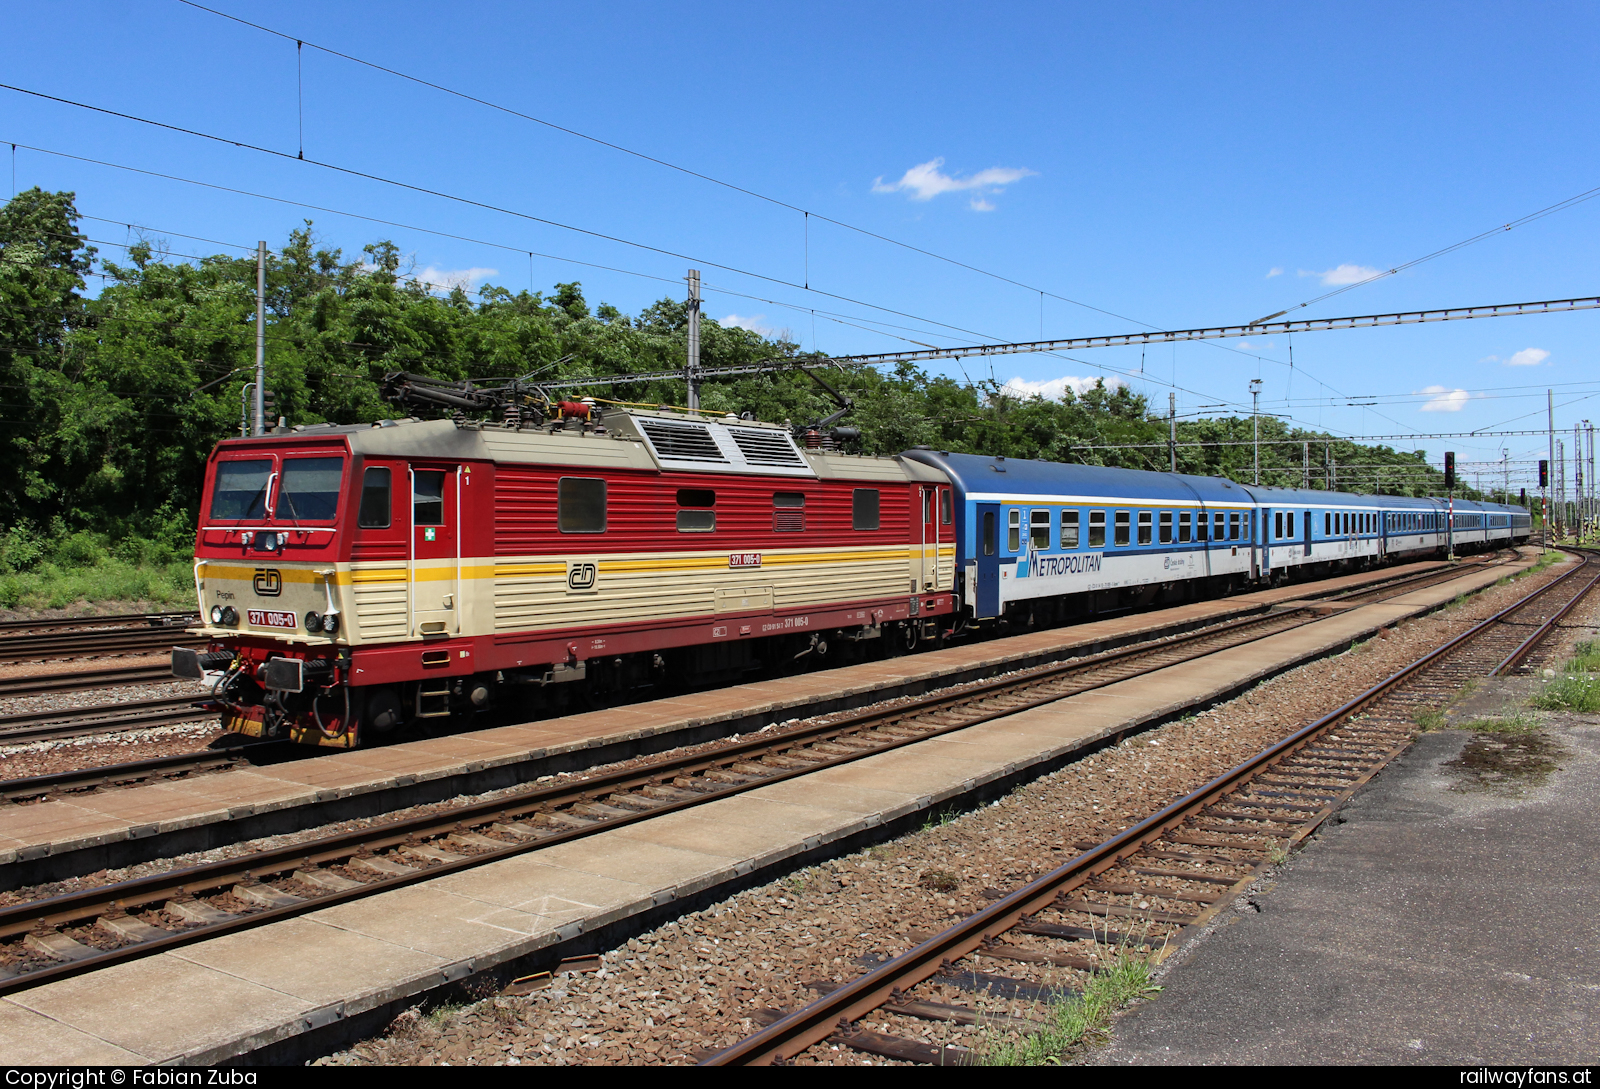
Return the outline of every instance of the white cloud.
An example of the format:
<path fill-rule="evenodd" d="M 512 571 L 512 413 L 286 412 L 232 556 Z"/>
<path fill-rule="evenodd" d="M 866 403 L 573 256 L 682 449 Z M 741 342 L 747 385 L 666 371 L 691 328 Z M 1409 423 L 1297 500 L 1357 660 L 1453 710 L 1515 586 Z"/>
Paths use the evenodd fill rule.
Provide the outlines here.
<path fill-rule="evenodd" d="M 1053 400 L 1061 400 L 1068 389 L 1080 396 L 1093 388 L 1101 378 L 1064 376 L 1059 378 L 1039 381 L 1031 381 L 1015 376 L 1001 387 L 1001 392 L 1010 396 L 1025 399 L 1037 395 Z M 1103 379 L 1108 390 L 1125 384 L 1115 377 Z"/>
<path fill-rule="evenodd" d="M 468 291 L 478 283 L 499 273 L 497 269 L 476 267 L 464 269 L 440 269 L 431 265 L 423 269 L 416 271 L 413 275 L 416 280 L 428 286 L 447 291 L 459 286 Z"/>
<path fill-rule="evenodd" d="M 737 314 L 730 314 L 720 320 L 720 324 L 724 327 L 731 328 L 735 327 L 745 329 L 756 333 L 762 336 L 770 336 L 777 331 L 774 327 L 765 324 L 766 315 L 762 314 L 747 316 L 741 316 Z"/>
<path fill-rule="evenodd" d="M 1518 366 L 1530 366 L 1537 365 L 1549 357 L 1550 353 L 1546 350 L 1530 347 L 1516 352 L 1510 358 L 1505 361 L 1507 365 Z"/>
<path fill-rule="evenodd" d="M 1282 275 L 1285 270 L 1281 267 L 1274 267 L 1267 273 L 1265 278 L 1273 278 Z"/>
<path fill-rule="evenodd" d="M 995 206 L 982 195 L 1003 192 L 1003 187 L 1029 176 L 1036 176 L 1036 171 L 1020 168 L 992 167 L 964 177 L 957 177 L 943 173 L 940 169 L 945 162 L 942 157 L 911 167 L 898 182 L 885 183 L 881 176 L 875 180 L 872 191 L 878 193 L 906 192 L 914 201 L 927 201 L 945 192 L 975 191 L 969 206 L 976 211 L 991 211 Z"/>
<path fill-rule="evenodd" d="M 1329 270 L 1318 271 L 1298 270 L 1299 277 L 1319 277 L 1323 286 L 1337 286 L 1357 283 L 1379 274 L 1384 270 L 1346 263 Z"/>
<path fill-rule="evenodd" d="M 1430 395 L 1430 399 L 1421 406 L 1420 410 L 1426 412 L 1459 412 L 1472 397 L 1465 389 L 1452 389 L 1439 385 L 1431 385 L 1414 393 Z"/>

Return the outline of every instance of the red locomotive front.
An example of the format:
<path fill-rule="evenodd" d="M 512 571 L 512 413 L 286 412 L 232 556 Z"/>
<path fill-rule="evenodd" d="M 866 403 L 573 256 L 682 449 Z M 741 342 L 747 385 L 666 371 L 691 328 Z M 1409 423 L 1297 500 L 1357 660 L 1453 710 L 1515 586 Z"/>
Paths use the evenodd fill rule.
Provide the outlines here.
<path fill-rule="evenodd" d="M 822 657 L 841 645 L 888 639 L 901 650 L 937 635 L 952 606 L 955 548 L 948 483 L 935 470 L 903 459 L 858 457 L 800 448 L 784 428 L 733 419 L 613 412 L 598 420 L 573 415 L 542 425 L 406 420 L 367 426 L 316 426 L 223 442 L 211 456 L 196 551 L 196 582 L 208 652 L 174 651 L 174 672 L 211 681 L 230 730 L 346 748 L 411 722 L 494 707 L 560 708 L 575 694 L 591 704 L 641 686 L 727 679 L 797 658 Z"/>

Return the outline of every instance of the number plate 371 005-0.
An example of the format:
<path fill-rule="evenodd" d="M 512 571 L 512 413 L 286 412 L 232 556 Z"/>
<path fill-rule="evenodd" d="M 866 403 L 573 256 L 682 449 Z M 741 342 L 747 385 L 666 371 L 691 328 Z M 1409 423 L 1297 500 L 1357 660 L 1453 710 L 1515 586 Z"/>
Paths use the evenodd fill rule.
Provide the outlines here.
<path fill-rule="evenodd" d="M 298 626 L 296 614 L 292 612 L 269 610 L 252 610 L 248 610 L 248 621 L 251 626 L 296 630 Z"/>

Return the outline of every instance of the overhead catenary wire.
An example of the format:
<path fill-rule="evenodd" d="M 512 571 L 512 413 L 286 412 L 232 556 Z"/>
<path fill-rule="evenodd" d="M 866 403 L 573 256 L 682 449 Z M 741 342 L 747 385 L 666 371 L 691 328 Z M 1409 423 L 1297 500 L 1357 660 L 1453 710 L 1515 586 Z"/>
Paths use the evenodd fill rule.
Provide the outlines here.
<path fill-rule="evenodd" d="M 530 252 L 525 248 L 502 243 L 488 242 L 448 232 L 414 226 L 399 222 L 362 214 L 349 212 L 301 201 L 236 188 L 146 169 L 64 152 L 19 143 L 24 149 L 68 159 L 126 171 L 147 176 L 155 177 L 248 197 L 257 198 L 314 211 L 320 211 L 389 226 L 465 241 L 520 253 Z M 1198 397 L 1221 400 L 1242 409 L 1242 403 L 1232 401 L 1215 394 L 1200 392 L 1172 383 L 1127 371 L 1061 355 L 1054 352 L 1044 352 L 1055 358 L 1066 359 L 1077 364 L 1101 371 L 1115 376 L 1147 380 Z M 921 317 L 917 315 L 878 306 L 871 303 L 832 293 L 810 289 L 814 292 L 849 303 L 873 309 L 948 329 L 982 339 L 987 335 L 973 330 Z M 677 281 L 651 274 L 635 272 L 566 258 L 551 257 L 555 260 L 569 261 L 573 263 L 661 281 L 676 283 Z M 787 281 L 758 274 L 747 274 L 783 286 L 794 287 L 798 286 Z M 125 117 L 129 116 L 97 107 L 85 106 L 84 108 Z M 738 297 L 755 298 L 754 296 L 743 295 L 726 288 L 721 288 L 722 293 Z M 735 269 L 712 262 L 704 262 L 709 265 L 742 274 L 741 270 Z M 225 138 L 199 134 L 208 139 L 224 143 L 236 143 Z M 169 128 L 177 128 L 158 122 L 147 122 L 158 127 Z M 37 92 L 22 92 L 44 98 L 54 98 Z M 757 300 L 769 302 L 773 305 L 793 306 L 793 304 L 778 303 L 771 300 Z M 794 306 L 795 309 L 809 312 L 812 308 Z M 272 151 L 266 153 L 282 157 L 285 153 Z M 73 105 L 83 105 L 62 99 L 54 99 Z M 253 150 L 259 150 L 250 145 L 238 144 Z M 0 87 L 11 89 L 10 85 L 0 84 Z M 648 249 L 652 248 L 638 244 L 641 248 Z M 140 121 L 145 120 L 140 118 L 131 118 Z M 189 130 L 176 129 L 187 133 Z M 934 334 L 942 337 L 947 334 Z M 406 183 L 395 183 L 404 186 Z M 330 168 L 341 170 L 346 168 Z"/>

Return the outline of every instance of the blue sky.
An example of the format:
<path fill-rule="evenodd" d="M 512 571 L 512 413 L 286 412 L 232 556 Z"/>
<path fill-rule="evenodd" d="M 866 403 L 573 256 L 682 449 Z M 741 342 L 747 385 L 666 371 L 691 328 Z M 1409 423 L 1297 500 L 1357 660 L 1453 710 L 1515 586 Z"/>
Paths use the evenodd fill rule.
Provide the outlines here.
<path fill-rule="evenodd" d="M 1248 322 L 1600 185 L 1594 126 L 1600 9 L 1576 4 L 1165 5 L 258 3 L 214 0 L 220 9 L 1030 285 L 1026 289 L 894 246 L 646 161 L 305 48 L 298 87 L 295 44 L 168 0 L 138 3 L 59 3 L 13 8 L 0 49 L 4 82 L 288 152 L 303 148 L 308 157 L 686 255 L 704 273 L 708 312 L 839 353 L 897 350 L 910 340 L 941 344 Z M 588 296 L 632 312 L 680 288 L 689 260 L 0 90 L 0 139 L 477 239 L 470 243 L 18 149 L 15 184 L 76 190 L 92 236 L 120 243 L 140 224 L 184 254 L 220 248 L 178 236 L 276 246 L 303 217 L 351 256 L 372 239 L 392 237 L 430 279 L 538 288 L 579 278 Z M 1263 408 L 1343 434 L 1380 435 L 1543 426 L 1544 388 L 1556 388 L 1557 427 L 1600 416 L 1593 312 L 1296 336 L 1292 369 L 1286 337 L 994 359 L 992 377 L 1048 391 L 1111 371 L 1164 407 L 1175 385 L 1180 414 L 1249 403 L 1248 380 L 1263 379 Z M 1598 198 L 1298 312 L 1315 317 L 1594 295 Z M 1539 437 L 1396 441 L 1474 461 L 1513 458 L 1513 484 L 1530 479 Z M 527 250 L 621 269 L 609 272 L 527 254 Z"/>

